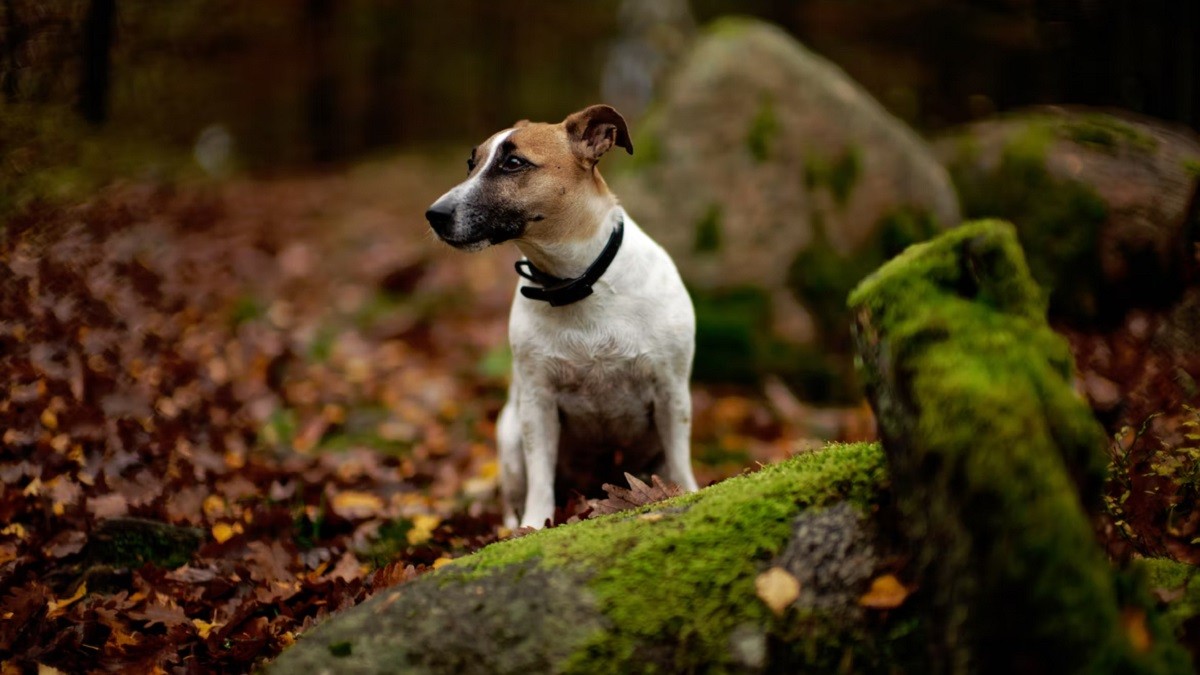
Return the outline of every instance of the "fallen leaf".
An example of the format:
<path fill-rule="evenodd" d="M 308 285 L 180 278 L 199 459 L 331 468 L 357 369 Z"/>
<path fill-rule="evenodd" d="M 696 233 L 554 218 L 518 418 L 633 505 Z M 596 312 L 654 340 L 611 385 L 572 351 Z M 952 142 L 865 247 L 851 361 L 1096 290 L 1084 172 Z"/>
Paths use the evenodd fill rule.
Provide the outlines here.
<path fill-rule="evenodd" d="M 432 564 L 432 568 L 436 570 L 451 563 L 453 561 L 452 557 L 444 556 L 435 560 Z"/>
<path fill-rule="evenodd" d="M 87 594 L 87 585 L 84 581 L 79 586 L 73 595 L 69 597 L 57 600 L 51 600 L 47 603 L 48 607 L 48 617 L 56 617 L 64 613 L 67 607 L 79 600 Z"/>
<path fill-rule="evenodd" d="M 775 566 L 758 575 L 755 581 L 756 594 L 778 617 L 799 597 L 801 589 L 799 580 L 784 568 Z"/>
<path fill-rule="evenodd" d="M 224 625 L 224 622 L 208 622 L 198 618 L 196 619 L 192 619 L 192 623 L 195 627 L 200 638 L 207 639 L 214 628 L 218 628 Z"/>
<path fill-rule="evenodd" d="M 604 515 L 634 508 L 661 501 L 684 494 L 684 490 L 675 484 L 663 482 L 657 475 L 651 475 L 651 486 L 628 473 L 624 475 L 631 488 L 624 488 L 610 484 L 605 484 L 601 487 L 609 497 L 592 503 L 593 515 Z"/>
<path fill-rule="evenodd" d="M 412 526 L 406 534 L 406 538 L 409 544 L 414 545 L 419 545 L 429 541 L 432 537 L 432 532 L 441 522 L 437 516 L 429 515 L 418 515 L 413 517 L 412 522 Z"/>
<path fill-rule="evenodd" d="M 212 534 L 215 540 L 219 543 L 224 543 L 233 537 L 237 532 L 236 530 L 241 529 L 240 524 L 231 525 L 224 522 L 219 522 L 212 526 Z"/>
<path fill-rule="evenodd" d="M 378 495 L 359 491 L 343 491 L 335 494 L 331 500 L 330 505 L 334 512 L 347 519 L 362 519 L 377 515 L 384 509 L 385 503 Z"/>
<path fill-rule="evenodd" d="M 908 596 L 909 592 L 893 574 L 884 574 L 873 581 L 869 590 L 859 598 L 858 605 L 873 609 L 893 609 L 900 606 Z"/>
<path fill-rule="evenodd" d="M 1149 651 L 1152 645 L 1152 639 L 1146 623 L 1146 611 L 1136 607 L 1127 607 L 1122 610 L 1120 619 L 1122 627 L 1131 644 L 1137 652 L 1142 653 Z"/>

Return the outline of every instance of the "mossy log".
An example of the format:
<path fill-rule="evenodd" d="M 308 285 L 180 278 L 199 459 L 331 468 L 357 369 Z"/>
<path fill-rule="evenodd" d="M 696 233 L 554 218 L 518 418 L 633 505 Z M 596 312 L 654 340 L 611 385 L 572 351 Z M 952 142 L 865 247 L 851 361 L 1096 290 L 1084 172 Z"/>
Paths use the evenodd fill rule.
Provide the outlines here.
<path fill-rule="evenodd" d="M 1071 385 L 1072 363 L 1066 342 L 1046 326 L 1044 296 L 1031 277 L 1013 227 L 997 220 L 967 224 L 930 242 L 914 246 L 866 279 L 850 297 L 859 364 L 879 425 L 895 489 L 899 520 L 914 558 L 912 572 L 921 580 L 931 647 L 931 672 L 1188 672 L 1187 658 L 1151 611 L 1135 580 L 1114 572 L 1096 542 L 1087 511 L 1099 501 L 1105 466 L 1103 432 Z"/>
<path fill-rule="evenodd" d="M 877 444 L 836 445 L 672 500 L 499 543 L 404 586 L 384 592 L 305 635 L 271 666 L 270 673 L 360 673 L 393 672 L 459 673 L 767 671 L 835 672 L 843 665 L 857 671 L 883 671 L 905 653 L 920 649 L 904 612 L 889 615 L 865 610 L 856 603 L 881 565 L 883 545 L 870 516 L 884 492 L 884 457 Z M 772 565 L 788 569 L 801 583 L 801 595 L 778 616 L 756 596 L 755 579 Z"/>
<path fill-rule="evenodd" d="M 911 249 L 870 277 L 853 296 L 857 347 L 883 432 L 884 444 L 836 444 L 672 500 L 499 543 L 404 586 L 389 590 L 307 633 L 269 668 L 271 673 L 794 672 L 964 673 L 969 672 L 1160 673 L 1189 672 L 1188 657 L 1169 635 L 1183 623 L 1157 615 L 1138 575 L 1114 572 L 1093 538 L 1087 512 L 1102 479 L 1103 435 L 1069 385 L 1072 364 L 1065 346 L 1045 325 L 1043 299 L 1027 270 L 1011 226 L 990 222 L 970 225 Z M 874 580 L 906 563 L 898 573 L 913 592 L 900 606 L 888 610 L 864 608 L 863 594 Z M 756 580 L 771 567 L 781 567 L 799 582 L 799 594 L 776 614 L 757 593 Z"/>

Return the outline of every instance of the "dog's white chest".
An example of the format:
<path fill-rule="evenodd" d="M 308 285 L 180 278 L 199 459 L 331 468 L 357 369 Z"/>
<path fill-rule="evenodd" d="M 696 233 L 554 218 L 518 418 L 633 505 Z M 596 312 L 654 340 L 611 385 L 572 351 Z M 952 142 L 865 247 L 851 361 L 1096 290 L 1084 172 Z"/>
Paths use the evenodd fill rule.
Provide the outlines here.
<path fill-rule="evenodd" d="M 607 331 L 597 334 L 571 336 L 559 341 L 555 353 L 544 355 L 544 368 L 548 375 L 547 382 L 565 423 L 582 431 L 589 429 L 618 441 L 642 436 L 647 430 L 655 392 L 655 368 L 650 357 L 636 350 L 637 336 Z"/>

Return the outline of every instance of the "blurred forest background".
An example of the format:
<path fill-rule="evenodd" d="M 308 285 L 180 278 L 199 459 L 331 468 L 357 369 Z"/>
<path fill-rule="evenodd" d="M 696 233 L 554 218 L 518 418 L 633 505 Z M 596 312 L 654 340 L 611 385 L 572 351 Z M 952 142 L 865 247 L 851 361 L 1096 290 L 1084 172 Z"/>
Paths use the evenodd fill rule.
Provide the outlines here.
<path fill-rule="evenodd" d="M 44 188 L 68 190 L 92 165 L 119 173 L 161 171 L 169 162 L 199 151 L 200 163 L 216 173 L 235 167 L 263 170 L 350 159 L 385 148 L 461 143 L 522 118 L 555 119 L 586 102 L 607 99 L 635 119 L 661 69 L 697 25 L 731 11 L 768 18 L 841 66 L 899 118 L 926 133 L 1001 111 L 1043 102 L 1117 107 L 1197 127 L 1200 123 L 1200 10 L 1195 3 L 1166 0 L 896 0 L 882 4 L 849 0 L 750 0 L 535 2 L 387 2 L 379 0 L 124 2 L 117 0 L 4 0 L 0 5 L 0 61 L 2 176 L 9 202 L 21 188 L 13 184 L 45 167 L 75 165 L 77 171 L 58 171 Z M 125 151 L 94 148 L 99 133 Z"/>

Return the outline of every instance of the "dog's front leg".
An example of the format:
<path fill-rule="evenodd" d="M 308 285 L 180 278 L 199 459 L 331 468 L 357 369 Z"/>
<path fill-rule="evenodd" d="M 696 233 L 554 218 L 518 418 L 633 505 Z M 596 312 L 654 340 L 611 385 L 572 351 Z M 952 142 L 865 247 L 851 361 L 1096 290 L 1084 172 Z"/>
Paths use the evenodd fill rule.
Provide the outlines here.
<path fill-rule="evenodd" d="M 521 527 L 542 528 L 554 515 L 554 485 L 560 430 L 557 403 L 547 387 L 525 387 L 520 399 L 519 410 L 526 476 L 525 505 L 521 520 Z"/>
<path fill-rule="evenodd" d="M 691 398 L 686 378 L 682 381 L 664 382 L 656 393 L 654 413 L 656 427 L 665 456 L 665 478 L 688 491 L 696 491 L 698 486 L 692 470 L 690 456 L 691 406 Z"/>

